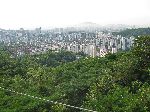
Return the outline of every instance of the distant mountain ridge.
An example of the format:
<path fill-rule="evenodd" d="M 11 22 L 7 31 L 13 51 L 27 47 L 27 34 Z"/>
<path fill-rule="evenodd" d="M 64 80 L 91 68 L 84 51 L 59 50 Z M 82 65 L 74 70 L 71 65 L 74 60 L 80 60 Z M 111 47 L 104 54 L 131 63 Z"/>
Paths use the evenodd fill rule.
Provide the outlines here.
<path fill-rule="evenodd" d="M 137 26 L 134 26 L 122 24 L 115 24 L 101 25 L 96 23 L 90 22 L 82 22 L 84 23 L 75 24 L 77 25 L 72 25 L 70 28 L 72 27 L 73 28 L 81 30 L 88 30 L 86 29 L 91 30 L 98 30 L 96 29 L 101 30 L 109 30 L 112 31 L 110 30 L 114 31 L 118 31 L 122 30 L 129 29 L 137 27 L 138 28 Z"/>
<path fill-rule="evenodd" d="M 98 29 L 103 30 L 108 30 L 112 31 L 110 30 L 117 31 L 128 29 L 137 28 L 145 28 L 149 26 L 146 26 L 142 25 L 144 26 L 140 25 L 133 25 L 119 24 L 113 24 L 101 25 L 97 23 L 91 22 L 83 22 L 81 23 L 72 25 L 59 27 L 58 26 L 54 27 L 55 26 L 51 27 L 53 26 L 46 27 L 42 27 L 41 25 L 43 31 L 44 30 L 55 29 L 57 28 L 70 29 L 85 30 L 85 29 L 88 30 L 86 29 L 91 30 L 89 29 L 93 30 L 94 28 L 94 30 Z M 33 30 L 36 28 L 31 28 L 28 30 Z M 0 28 L 0 30 L 5 30 L 1 28 Z"/>
<path fill-rule="evenodd" d="M 133 29 L 128 29 L 118 32 L 113 32 L 114 35 L 121 35 L 125 37 L 129 37 L 134 36 L 136 37 L 142 35 L 150 35 L 150 28 L 135 28 Z"/>
<path fill-rule="evenodd" d="M 77 27 L 102 27 L 102 26 L 96 23 L 88 22 L 85 22 L 75 25 Z"/>

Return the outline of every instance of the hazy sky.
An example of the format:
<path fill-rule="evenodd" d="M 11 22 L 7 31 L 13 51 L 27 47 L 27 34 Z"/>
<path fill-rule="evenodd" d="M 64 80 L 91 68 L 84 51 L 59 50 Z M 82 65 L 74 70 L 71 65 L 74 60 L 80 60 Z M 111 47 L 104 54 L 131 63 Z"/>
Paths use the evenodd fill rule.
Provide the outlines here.
<path fill-rule="evenodd" d="M 102 25 L 111 24 L 139 24 L 144 25 L 149 24 L 150 26 L 150 0 L 0 0 L 0 28 L 19 28 L 23 27 L 25 28 L 46 27 L 51 27 L 49 26 L 58 27 L 72 25 L 84 22 L 92 22 L 97 23 Z"/>

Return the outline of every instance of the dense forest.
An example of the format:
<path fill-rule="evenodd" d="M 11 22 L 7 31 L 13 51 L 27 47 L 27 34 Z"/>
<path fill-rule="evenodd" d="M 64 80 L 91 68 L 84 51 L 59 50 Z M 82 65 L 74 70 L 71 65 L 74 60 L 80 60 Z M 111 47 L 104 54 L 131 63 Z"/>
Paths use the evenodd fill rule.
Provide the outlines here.
<path fill-rule="evenodd" d="M 128 29 L 118 32 L 113 32 L 113 35 L 120 35 L 126 37 L 136 36 L 135 37 L 142 35 L 150 35 L 150 28 L 138 28 L 136 29 Z"/>
<path fill-rule="evenodd" d="M 77 60 L 75 54 L 67 52 L 54 53 L 50 51 L 46 53 L 37 55 L 26 55 L 22 57 L 15 58 L 11 57 L 11 54 L 2 47 L 0 49 L 0 112 L 81 112 L 84 110 L 75 108 L 68 107 L 64 105 L 59 104 L 45 101 L 12 92 L 7 90 L 8 89 L 42 98 L 67 104 L 74 106 L 80 107 L 99 112 L 133 112 L 150 112 L 150 36 L 141 36 L 135 39 L 134 47 L 130 51 L 120 52 L 113 54 L 107 54 L 104 58 L 98 57 L 93 58 L 87 57 L 83 57 Z"/>

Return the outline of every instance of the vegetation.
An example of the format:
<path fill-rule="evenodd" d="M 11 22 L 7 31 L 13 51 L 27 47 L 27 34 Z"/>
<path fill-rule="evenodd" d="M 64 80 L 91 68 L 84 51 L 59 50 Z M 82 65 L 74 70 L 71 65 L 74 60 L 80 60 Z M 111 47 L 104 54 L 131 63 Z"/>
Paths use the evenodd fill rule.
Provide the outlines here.
<path fill-rule="evenodd" d="M 150 35 L 150 28 L 138 28 L 136 29 L 128 29 L 118 32 L 113 32 L 114 35 L 121 35 L 125 37 L 127 37 L 136 36 L 134 37 L 145 35 Z"/>
<path fill-rule="evenodd" d="M 9 89 L 43 98 L 85 108 L 86 108 L 100 112 L 105 112 L 114 111 L 121 112 L 125 111 L 134 112 L 150 112 L 150 58 L 150 42 L 150 36 L 142 36 L 136 39 L 134 46 L 130 51 L 124 52 L 119 52 L 115 54 L 109 54 L 103 58 L 98 57 L 94 58 L 80 58 L 79 60 L 75 60 L 75 55 L 71 53 L 67 52 L 57 53 L 48 52 L 45 54 L 29 56 L 26 56 L 18 58 L 12 58 L 8 52 L 1 48 L 0 51 L 0 86 Z M 82 111 L 77 109 L 67 107 L 60 105 L 47 102 L 16 94 L 8 91 L 0 90 L 0 112 L 62 112 L 77 112 Z"/>

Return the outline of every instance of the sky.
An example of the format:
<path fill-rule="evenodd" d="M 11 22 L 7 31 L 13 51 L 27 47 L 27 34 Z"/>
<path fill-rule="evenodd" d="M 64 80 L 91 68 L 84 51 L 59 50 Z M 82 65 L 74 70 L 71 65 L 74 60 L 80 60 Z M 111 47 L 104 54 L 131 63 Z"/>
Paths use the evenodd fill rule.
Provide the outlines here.
<path fill-rule="evenodd" d="M 139 25 L 145 25 L 150 26 L 150 0 L 0 0 L 0 28 L 8 29 L 29 28 L 42 27 L 46 28 L 53 27 L 62 27 L 74 25 L 85 22 L 91 22 L 96 23 L 101 25 L 114 24 L 118 24 Z"/>

